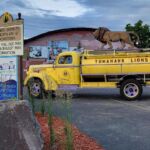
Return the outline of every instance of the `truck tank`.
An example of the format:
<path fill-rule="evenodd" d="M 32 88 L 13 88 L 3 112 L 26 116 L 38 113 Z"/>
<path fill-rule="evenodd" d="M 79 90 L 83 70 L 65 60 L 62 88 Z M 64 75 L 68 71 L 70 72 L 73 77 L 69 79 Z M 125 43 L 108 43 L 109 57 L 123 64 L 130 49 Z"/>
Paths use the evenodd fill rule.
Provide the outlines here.
<path fill-rule="evenodd" d="M 140 50 L 121 51 L 110 51 L 106 50 L 100 51 L 92 51 L 88 50 L 90 51 L 85 51 L 83 55 L 82 54 L 81 69 L 81 73 L 84 75 L 102 75 L 107 74 L 111 75 L 118 74 L 125 74 L 146 73 L 150 72 L 150 52 L 148 51 L 141 52 Z"/>

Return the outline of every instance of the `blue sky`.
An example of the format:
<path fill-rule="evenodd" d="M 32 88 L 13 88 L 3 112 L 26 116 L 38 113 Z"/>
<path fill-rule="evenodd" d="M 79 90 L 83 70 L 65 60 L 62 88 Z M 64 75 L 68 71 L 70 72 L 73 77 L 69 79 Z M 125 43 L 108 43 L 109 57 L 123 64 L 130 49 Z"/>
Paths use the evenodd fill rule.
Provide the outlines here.
<path fill-rule="evenodd" d="M 39 34 L 45 32 L 57 29 L 75 27 L 101 27 L 99 26 L 107 27 L 112 30 L 117 31 L 124 30 L 125 25 L 128 23 L 134 24 L 136 22 L 140 19 L 146 24 L 150 24 L 150 0 L 123 0 L 125 1 L 119 0 L 0 0 L 0 15 L 7 11 L 9 12 L 16 18 L 18 12 L 21 12 L 25 22 L 25 38 L 29 38 Z"/>

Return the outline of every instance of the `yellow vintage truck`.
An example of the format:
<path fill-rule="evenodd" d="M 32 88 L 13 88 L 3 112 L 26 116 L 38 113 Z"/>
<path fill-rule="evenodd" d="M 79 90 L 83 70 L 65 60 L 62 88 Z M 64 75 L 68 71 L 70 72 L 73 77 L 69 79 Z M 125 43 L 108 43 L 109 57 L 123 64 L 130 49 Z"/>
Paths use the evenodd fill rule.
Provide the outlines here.
<path fill-rule="evenodd" d="M 60 53 L 53 64 L 31 65 L 27 71 L 27 75 L 25 79 L 24 84 L 28 86 L 31 95 L 35 97 L 40 97 L 42 94 L 42 90 L 47 91 L 55 91 L 61 89 L 67 90 L 81 88 L 120 88 L 120 93 L 125 99 L 129 100 L 133 100 L 139 98 L 142 94 L 142 86 L 150 86 L 150 52 L 146 51 L 146 52 L 137 51 L 133 50 L 129 51 L 97 51 L 87 50 L 83 52 L 68 51 Z"/>

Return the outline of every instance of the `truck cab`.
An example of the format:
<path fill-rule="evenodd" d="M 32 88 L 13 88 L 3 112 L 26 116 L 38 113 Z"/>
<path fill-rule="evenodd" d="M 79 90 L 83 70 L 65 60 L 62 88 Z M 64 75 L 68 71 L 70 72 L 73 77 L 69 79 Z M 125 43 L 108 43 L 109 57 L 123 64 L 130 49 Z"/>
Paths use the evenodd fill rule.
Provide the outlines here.
<path fill-rule="evenodd" d="M 24 85 L 28 87 L 30 95 L 34 97 L 42 97 L 42 92 L 49 91 L 55 91 L 58 89 L 72 89 L 76 88 L 80 86 L 80 61 L 81 53 L 76 52 L 72 51 L 74 52 L 64 52 L 59 54 L 53 64 L 32 65 L 30 66 L 25 79 L 24 84 Z"/>
<path fill-rule="evenodd" d="M 79 86 L 80 82 L 80 55 L 81 57 L 80 53 L 74 52 L 66 52 L 62 53 L 57 57 L 55 63 L 54 61 L 53 69 L 54 69 L 56 74 L 54 75 L 57 75 L 57 82 L 59 86 L 60 87 L 64 85 Z"/>

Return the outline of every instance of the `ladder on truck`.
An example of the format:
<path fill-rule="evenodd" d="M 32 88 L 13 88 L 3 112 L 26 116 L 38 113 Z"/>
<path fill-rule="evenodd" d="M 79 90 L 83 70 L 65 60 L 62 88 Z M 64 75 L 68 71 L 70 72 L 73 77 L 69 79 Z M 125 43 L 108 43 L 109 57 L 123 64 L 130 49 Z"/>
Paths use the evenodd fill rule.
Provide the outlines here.
<path fill-rule="evenodd" d="M 150 53 L 150 48 L 146 48 L 144 49 L 113 49 L 109 50 L 111 49 L 107 49 L 93 50 L 85 50 L 83 51 L 83 55 L 88 55 L 86 56 L 91 55 L 114 55 L 118 54 L 129 55 L 132 53 L 135 53 L 133 54 L 138 53 Z"/>

